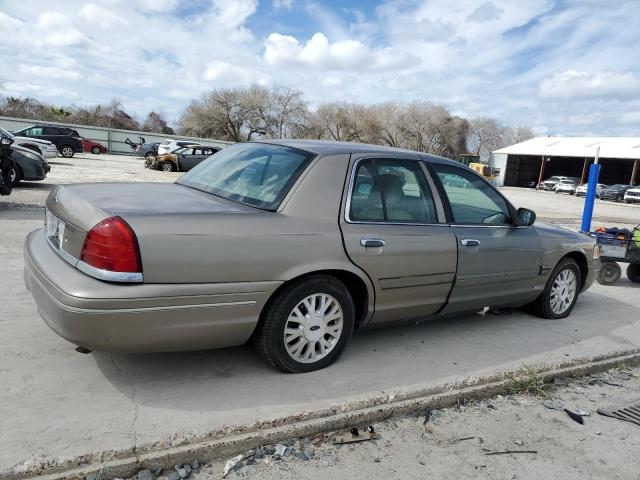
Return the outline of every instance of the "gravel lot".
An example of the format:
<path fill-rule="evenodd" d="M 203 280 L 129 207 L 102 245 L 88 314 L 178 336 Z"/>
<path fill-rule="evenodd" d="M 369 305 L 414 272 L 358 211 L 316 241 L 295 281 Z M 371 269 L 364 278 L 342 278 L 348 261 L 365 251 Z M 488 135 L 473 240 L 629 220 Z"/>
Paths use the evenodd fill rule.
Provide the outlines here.
<path fill-rule="evenodd" d="M 22 281 L 22 246 L 26 233 L 42 225 L 42 206 L 50 189 L 56 184 L 83 181 L 170 181 L 181 175 L 144 169 L 141 158 L 90 154 L 52 162 L 52 172 L 46 181 L 21 184 L 10 197 L 0 198 L 0 284 L 5 286 L 3 312 L 0 316 L 0 419 L 0 473 L 94 453 L 101 459 L 106 452 L 163 448 L 277 418 L 294 418 L 300 414 L 404 389 L 437 385 L 514 368 L 524 363 L 541 364 L 584 358 L 640 347 L 639 288 L 624 278 L 614 287 L 596 285 L 581 297 L 572 316 L 562 321 L 548 322 L 517 311 L 510 315 L 468 315 L 442 321 L 366 331 L 355 335 L 343 358 L 331 368 L 303 376 L 283 375 L 267 367 L 248 347 L 212 351 L 146 355 L 77 354 L 73 346 L 54 334 L 42 321 Z M 469 448 L 465 442 L 453 448 L 434 440 L 402 450 L 403 436 L 385 425 L 379 430 L 392 445 L 350 447 L 343 447 L 336 456 L 351 458 L 344 469 L 336 462 L 326 474 L 342 478 L 359 475 L 392 477 L 406 465 L 409 478 L 423 476 L 420 459 L 446 476 L 446 465 L 457 465 L 457 457 L 448 454 Z M 516 205 L 534 208 L 542 221 L 577 228 L 583 200 L 569 196 L 521 189 L 503 189 Z M 633 225 L 640 220 L 640 206 L 598 202 L 594 225 Z M 543 449 L 537 461 L 546 463 L 554 451 L 567 457 L 567 450 L 589 459 L 600 443 L 589 445 L 568 434 L 577 427 L 568 422 L 565 434 Z M 486 459 L 474 443 L 474 454 L 460 471 L 460 478 L 473 476 L 476 464 L 505 463 L 516 474 L 535 459 L 528 457 Z M 488 427 L 460 417 L 458 425 L 447 426 L 442 435 L 469 435 Z M 618 470 L 632 457 L 621 440 L 603 459 Z M 504 416 L 485 416 L 489 425 L 499 420 L 513 436 L 526 423 L 514 423 L 514 412 L 505 403 Z M 403 428 L 408 446 L 423 433 Z M 312 469 L 301 471 L 298 478 L 316 478 L 321 474 Z M 549 423 L 545 435 L 553 436 L 556 423 Z M 561 472 L 572 472 L 570 464 L 563 460 Z M 553 462 L 540 470 L 551 476 Z M 458 418 L 453 413 L 445 415 L 442 420 Z M 372 455 L 382 458 L 380 464 L 371 460 Z M 596 464 L 598 476 L 606 469 Z M 277 470 L 269 471 L 275 478 L 282 474 Z M 497 473 L 493 478 L 513 478 Z M 637 445 L 638 436 L 629 438 Z"/>
<path fill-rule="evenodd" d="M 596 409 L 633 400 L 640 404 L 640 369 L 622 371 L 618 370 L 568 381 L 559 381 L 547 393 L 547 405 L 559 404 L 573 411 L 580 409 L 587 413 L 583 425 L 577 423 L 564 412 L 545 407 L 545 398 L 528 395 L 510 395 L 405 417 L 390 419 L 373 427 L 380 436 L 379 440 L 347 445 L 333 445 L 328 438 L 316 445 L 309 438 L 290 441 L 291 447 L 282 458 L 272 455 L 251 456 L 240 463 L 226 476 L 230 479 L 250 478 L 273 479 L 307 479 L 311 480 L 367 478 L 402 479 L 456 479 L 460 478 L 503 479 L 622 479 L 640 479 L 640 426 L 599 415 Z M 226 461 L 203 465 L 198 472 L 191 475 L 191 480 L 203 480 L 223 477 Z M 170 472 L 165 472 L 159 480 L 169 479 Z"/>

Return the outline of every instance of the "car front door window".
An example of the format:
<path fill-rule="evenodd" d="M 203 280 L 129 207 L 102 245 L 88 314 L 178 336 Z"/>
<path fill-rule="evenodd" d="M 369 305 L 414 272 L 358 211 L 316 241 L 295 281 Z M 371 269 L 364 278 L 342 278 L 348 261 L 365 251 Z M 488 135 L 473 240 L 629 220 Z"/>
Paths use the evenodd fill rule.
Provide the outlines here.
<path fill-rule="evenodd" d="M 474 173 L 458 167 L 441 164 L 432 164 L 442 184 L 450 203 L 453 216 L 453 220 L 456 224 L 477 225 L 510 225 L 511 221 L 509 208 L 505 200 L 489 185 Z"/>

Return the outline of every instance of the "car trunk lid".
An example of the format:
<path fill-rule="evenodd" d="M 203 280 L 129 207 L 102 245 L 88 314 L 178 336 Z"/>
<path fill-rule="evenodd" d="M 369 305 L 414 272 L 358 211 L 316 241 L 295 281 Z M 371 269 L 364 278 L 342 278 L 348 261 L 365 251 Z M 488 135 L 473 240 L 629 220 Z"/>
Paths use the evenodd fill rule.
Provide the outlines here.
<path fill-rule="evenodd" d="M 254 208 L 241 205 L 207 193 L 173 183 L 93 183 L 58 186 L 49 196 L 46 203 L 46 219 L 45 232 L 51 246 L 60 256 L 71 264 L 77 266 L 87 233 L 100 222 L 111 217 L 120 217 L 126 221 L 130 218 L 152 215 L 159 216 L 171 214 L 226 213 L 235 213 L 256 212 Z M 135 233 L 135 221 L 132 225 Z"/>

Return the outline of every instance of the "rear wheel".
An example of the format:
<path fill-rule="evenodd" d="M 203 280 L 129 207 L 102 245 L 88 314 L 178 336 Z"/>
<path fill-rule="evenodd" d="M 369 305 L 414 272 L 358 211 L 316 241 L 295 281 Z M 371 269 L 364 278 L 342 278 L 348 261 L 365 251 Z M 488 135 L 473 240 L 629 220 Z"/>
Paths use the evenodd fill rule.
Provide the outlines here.
<path fill-rule="evenodd" d="M 95 146 L 91 149 L 91 153 L 95 154 L 99 154 L 101 153 L 101 149 L 97 146 Z"/>
<path fill-rule="evenodd" d="M 602 262 L 601 268 L 598 274 L 597 280 L 600 284 L 607 285 L 612 285 L 616 283 L 620 279 L 621 275 L 621 267 L 615 262 L 610 261 Z"/>
<path fill-rule="evenodd" d="M 286 373 L 300 373 L 314 371 L 330 365 L 340 356 L 353 331 L 355 315 L 353 301 L 344 284 L 335 278 L 327 275 L 317 275 L 288 284 L 273 298 L 265 308 L 253 338 L 256 350 L 268 363 Z"/>
<path fill-rule="evenodd" d="M 632 263 L 628 265 L 627 270 L 626 269 L 627 276 L 631 282 L 636 283 L 640 283 L 640 264 L 638 263 Z"/>
<path fill-rule="evenodd" d="M 552 319 L 559 319 L 567 317 L 571 312 L 575 305 L 582 285 L 581 272 L 579 267 L 575 260 L 568 258 L 563 258 L 556 266 L 549 278 L 542 294 L 530 305 L 535 314 L 543 318 Z"/>
<path fill-rule="evenodd" d="M 156 156 L 155 155 L 154 152 L 150 151 L 146 153 L 145 156 L 146 159 L 151 159 Z"/>
<path fill-rule="evenodd" d="M 70 158 L 74 156 L 74 152 L 73 148 L 69 145 L 63 145 L 60 149 L 60 154 L 65 158 Z"/>
<path fill-rule="evenodd" d="M 176 170 L 176 169 L 173 163 L 171 162 L 163 162 L 160 166 L 160 170 L 167 172 L 172 172 Z"/>

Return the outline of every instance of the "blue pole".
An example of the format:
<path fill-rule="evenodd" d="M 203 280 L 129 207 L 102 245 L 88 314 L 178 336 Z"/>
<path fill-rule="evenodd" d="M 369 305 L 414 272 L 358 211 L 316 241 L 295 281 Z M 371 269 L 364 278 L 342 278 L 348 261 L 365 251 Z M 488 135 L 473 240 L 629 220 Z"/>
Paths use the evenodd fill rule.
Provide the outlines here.
<path fill-rule="evenodd" d="M 588 181 L 588 187 L 585 199 L 581 228 L 581 232 L 590 232 L 593 211 L 597 188 L 598 179 L 601 165 L 597 163 L 599 157 L 596 153 L 596 162 L 590 166 Z"/>

